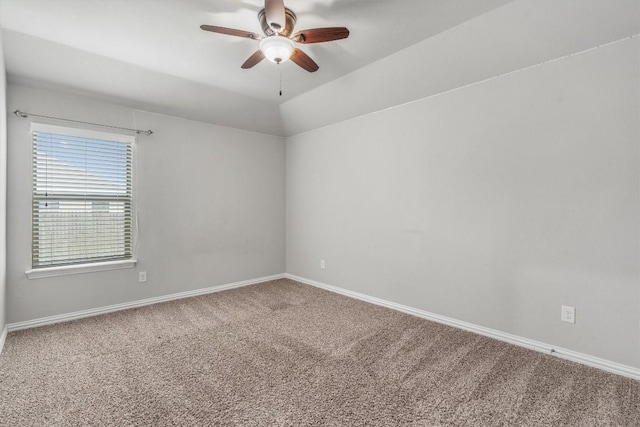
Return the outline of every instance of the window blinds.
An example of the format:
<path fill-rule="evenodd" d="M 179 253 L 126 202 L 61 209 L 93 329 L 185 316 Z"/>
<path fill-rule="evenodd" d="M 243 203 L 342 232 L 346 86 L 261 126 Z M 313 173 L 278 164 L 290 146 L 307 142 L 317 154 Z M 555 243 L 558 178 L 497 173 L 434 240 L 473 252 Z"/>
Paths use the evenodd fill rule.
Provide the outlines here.
<path fill-rule="evenodd" d="M 132 258 L 133 235 L 132 218 L 132 143 L 118 140 L 98 139 L 91 137 L 77 136 L 75 131 L 68 135 L 33 130 L 32 260 L 33 268 L 128 259 Z"/>

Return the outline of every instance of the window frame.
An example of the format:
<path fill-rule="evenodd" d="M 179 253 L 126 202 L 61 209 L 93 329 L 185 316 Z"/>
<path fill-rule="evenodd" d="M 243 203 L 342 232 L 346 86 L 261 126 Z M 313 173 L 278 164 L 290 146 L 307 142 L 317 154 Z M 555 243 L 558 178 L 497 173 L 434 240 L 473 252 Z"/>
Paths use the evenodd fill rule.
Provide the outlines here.
<path fill-rule="evenodd" d="M 136 187 L 135 183 L 136 171 L 136 140 L 135 136 L 120 133 L 99 131 L 78 127 L 63 126 L 32 122 L 29 134 L 29 143 L 33 146 L 33 132 L 40 132 L 70 136 L 117 141 L 131 144 L 131 201 L 132 223 L 131 258 L 111 261 L 85 262 L 66 265 L 43 267 L 32 267 L 24 273 L 30 279 L 34 279 L 113 270 L 126 269 L 135 267 L 137 263 L 137 230 Z M 30 208 L 30 220 L 29 224 L 30 230 L 30 260 L 33 260 L 33 208 Z M 33 199 L 33 188 L 34 172 L 33 155 L 31 155 L 29 172 L 32 176 L 30 189 L 31 193 L 31 204 Z"/>

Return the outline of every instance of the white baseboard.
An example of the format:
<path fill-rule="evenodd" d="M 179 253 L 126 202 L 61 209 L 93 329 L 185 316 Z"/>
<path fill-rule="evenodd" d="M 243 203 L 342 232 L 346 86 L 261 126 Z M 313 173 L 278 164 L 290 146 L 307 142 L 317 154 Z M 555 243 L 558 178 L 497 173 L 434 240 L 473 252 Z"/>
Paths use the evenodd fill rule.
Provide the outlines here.
<path fill-rule="evenodd" d="M 640 369 L 570 350 L 489 328 L 432 313 L 323 283 L 286 273 L 200 289 L 107 306 L 64 314 L 7 324 L 0 335 L 0 355 L 3 349 L 8 332 L 48 325 L 63 322 L 164 302 L 228 290 L 283 278 L 287 278 L 336 293 L 385 307 L 450 326 L 465 330 L 512 344 L 551 355 L 633 379 L 640 380 Z"/>
<path fill-rule="evenodd" d="M 279 274 L 277 275 L 267 276 L 233 283 L 194 290 L 140 300 L 112 305 L 69 313 L 8 324 L 5 330 L 1 343 L 4 343 L 4 336 L 9 332 L 64 322 L 133 308 L 190 297 L 208 294 L 251 285 L 274 280 L 285 278 L 285 274 Z"/>
<path fill-rule="evenodd" d="M 0 355 L 1 355 L 3 350 L 6 339 L 8 332 L 8 327 L 6 324 L 0 335 Z"/>
<path fill-rule="evenodd" d="M 482 335 L 522 347 L 545 353 L 564 359 L 637 380 L 640 380 L 640 369 L 559 347 L 489 328 L 432 313 L 381 299 L 312 280 L 286 273 L 285 276 L 290 279 L 346 296 L 392 309 L 429 320 Z"/>

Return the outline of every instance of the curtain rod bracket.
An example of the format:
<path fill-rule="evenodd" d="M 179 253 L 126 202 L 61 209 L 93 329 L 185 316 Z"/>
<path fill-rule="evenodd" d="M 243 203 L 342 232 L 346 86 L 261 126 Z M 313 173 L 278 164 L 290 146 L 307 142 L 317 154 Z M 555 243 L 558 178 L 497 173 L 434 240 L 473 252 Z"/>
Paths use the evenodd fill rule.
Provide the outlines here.
<path fill-rule="evenodd" d="M 81 121 L 61 118 L 49 116 L 34 114 L 17 110 L 15 110 L 14 113 L 17 117 L 23 118 L 27 118 L 30 116 L 43 118 L 60 121 L 89 125 L 122 130 L 133 132 L 137 134 L 143 134 L 149 136 L 153 134 L 153 130 L 143 130 L 121 127 L 88 122 Z"/>

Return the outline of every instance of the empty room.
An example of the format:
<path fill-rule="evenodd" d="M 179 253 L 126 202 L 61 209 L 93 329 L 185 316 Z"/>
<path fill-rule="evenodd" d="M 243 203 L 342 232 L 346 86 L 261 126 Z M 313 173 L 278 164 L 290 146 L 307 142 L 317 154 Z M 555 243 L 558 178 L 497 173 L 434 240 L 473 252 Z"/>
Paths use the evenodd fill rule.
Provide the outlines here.
<path fill-rule="evenodd" d="M 640 426 L 640 0 L 0 0 L 0 426 L 633 426 Z"/>

